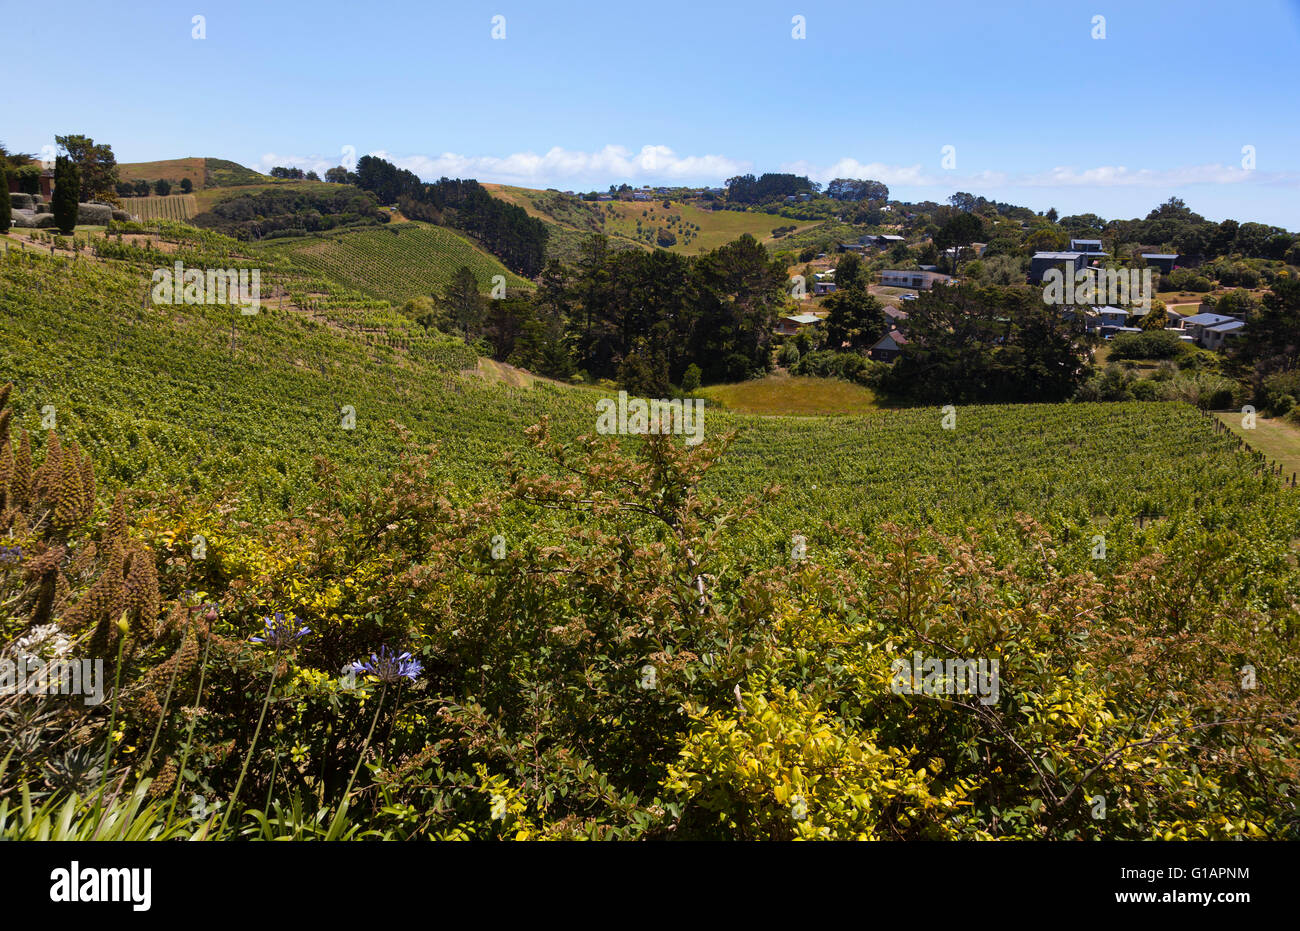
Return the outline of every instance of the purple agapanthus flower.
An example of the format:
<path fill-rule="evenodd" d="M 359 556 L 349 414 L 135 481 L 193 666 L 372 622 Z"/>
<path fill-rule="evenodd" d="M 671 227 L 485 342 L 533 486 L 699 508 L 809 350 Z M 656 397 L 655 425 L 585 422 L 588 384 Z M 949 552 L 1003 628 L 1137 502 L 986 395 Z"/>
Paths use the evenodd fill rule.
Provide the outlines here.
<path fill-rule="evenodd" d="M 423 671 L 422 664 L 407 652 L 396 654 L 386 646 L 381 646 L 378 654 L 372 653 L 369 661 L 358 661 L 351 664 L 351 670 L 356 673 L 373 675 L 383 682 L 393 683 L 404 677 L 414 681 Z"/>
<path fill-rule="evenodd" d="M 250 642 L 264 643 L 278 650 L 286 649 L 311 632 L 307 627 L 298 627 L 299 619 L 295 617 L 291 621 L 287 620 L 283 612 L 276 612 L 274 616 L 265 618 L 265 630 L 262 636 L 249 638 Z"/>
<path fill-rule="evenodd" d="M 0 562 L 11 563 L 16 563 L 20 561 L 23 555 L 21 546 L 0 546 Z"/>

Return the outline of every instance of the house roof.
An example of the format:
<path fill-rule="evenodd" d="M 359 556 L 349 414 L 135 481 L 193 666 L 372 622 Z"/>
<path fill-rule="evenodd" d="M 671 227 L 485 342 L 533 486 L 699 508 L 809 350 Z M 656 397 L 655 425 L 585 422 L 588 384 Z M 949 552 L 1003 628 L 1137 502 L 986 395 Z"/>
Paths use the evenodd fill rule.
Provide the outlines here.
<path fill-rule="evenodd" d="M 1130 311 L 1117 307 L 1108 305 L 1092 308 L 1096 313 L 1101 314 L 1122 315 L 1126 317 L 1131 315 Z"/>
<path fill-rule="evenodd" d="M 1209 313 L 1201 313 L 1184 318 L 1184 324 L 1198 325 L 1205 327 L 1214 327 L 1227 322 L 1236 320 L 1235 318 L 1228 316 Z"/>
<path fill-rule="evenodd" d="M 901 332 L 896 329 L 892 329 L 872 346 L 871 349 L 884 348 L 894 348 L 900 347 L 907 344 L 909 341 Z"/>
<path fill-rule="evenodd" d="M 1097 239 L 1071 239 L 1071 247 L 1077 244 L 1092 245 L 1101 245 L 1103 240 Z"/>
<path fill-rule="evenodd" d="M 808 313 L 793 315 L 784 317 L 783 320 L 795 323 L 801 325 L 812 324 L 820 322 L 821 318 L 814 314 Z"/>
<path fill-rule="evenodd" d="M 1245 327 L 1245 323 L 1238 320 L 1233 320 L 1229 322 L 1207 327 L 1205 329 L 1213 332 L 1226 333 L 1241 329 Z"/>
<path fill-rule="evenodd" d="M 1179 254 L 1177 254 L 1142 253 L 1142 257 L 1148 259 L 1166 259 L 1173 260 L 1178 258 Z"/>
<path fill-rule="evenodd" d="M 1087 253 L 1066 251 L 1060 252 L 1036 252 L 1032 259 L 1065 260 L 1072 260 Z"/>
<path fill-rule="evenodd" d="M 920 270 L 882 270 L 880 275 L 895 275 L 922 276 L 928 279 L 946 279 L 950 277 L 936 272 Z"/>

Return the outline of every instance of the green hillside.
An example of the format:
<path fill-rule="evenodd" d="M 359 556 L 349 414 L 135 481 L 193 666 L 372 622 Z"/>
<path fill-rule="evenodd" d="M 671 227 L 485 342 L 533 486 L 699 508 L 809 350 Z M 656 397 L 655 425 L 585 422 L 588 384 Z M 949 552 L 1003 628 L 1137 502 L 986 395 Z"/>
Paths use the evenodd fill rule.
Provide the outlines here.
<path fill-rule="evenodd" d="M 878 410 L 855 416 L 763 417 L 705 408 L 701 444 L 596 435 L 602 391 L 545 383 L 511 387 L 471 374 L 473 351 L 340 284 L 349 275 L 371 293 L 452 234 L 416 224 L 343 235 L 324 266 L 299 242 L 258 247 L 173 224 L 121 237 L 87 234 L 81 255 L 11 248 L 0 259 L 0 371 L 15 387 L 0 421 L 1 641 L 53 626 L 88 655 L 116 657 L 113 710 L 68 702 L 38 730 L 1 715 L 0 838 L 94 833 L 102 812 L 92 796 L 103 783 L 124 787 L 103 802 L 118 817 L 131 791 L 150 803 L 124 819 L 136 838 L 962 839 L 1293 838 L 1300 683 L 1293 656 L 1300 583 L 1295 557 L 1300 498 L 1194 407 L 1168 403 L 1024 405 Z M 261 268 L 265 302 L 254 317 L 225 304 L 152 304 L 150 272 L 179 259 L 188 267 Z M 994 694 L 900 691 L 893 663 L 920 653 L 995 661 Z M 55 773 L 63 815 L 10 804 Z M 1092 816 L 1095 795 L 1112 800 L 1106 821 Z M 1263 687 L 1239 684 L 1248 665 Z"/>
<path fill-rule="evenodd" d="M 268 180 L 267 176 L 232 161 L 220 159 L 209 158 L 205 160 L 205 187 L 222 187 L 256 183 Z"/>
<path fill-rule="evenodd" d="M 133 163 L 119 163 L 118 168 L 119 179 L 125 181 L 165 179 L 175 184 L 188 177 L 196 191 L 210 188 L 259 183 L 269 181 L 268 177 L 235 162 L 221 159 L 194 157 Z"/>
<path fill-rule="evenodd" d="M 470 267 L 485 292 L 490 288 L 493 276 L 504 275 L 509 288 L 531 288 L 531 283 L 505 268 L 498 259 L 452 230 L 419 222 L 409 222 L 315 237 L 271 241 L 259 247 L 259 253 L 283 258 L 304 271 L 327 278 L 366 295 L 399 303 L 413 297 L 441 292 L 461 265 Z"/>

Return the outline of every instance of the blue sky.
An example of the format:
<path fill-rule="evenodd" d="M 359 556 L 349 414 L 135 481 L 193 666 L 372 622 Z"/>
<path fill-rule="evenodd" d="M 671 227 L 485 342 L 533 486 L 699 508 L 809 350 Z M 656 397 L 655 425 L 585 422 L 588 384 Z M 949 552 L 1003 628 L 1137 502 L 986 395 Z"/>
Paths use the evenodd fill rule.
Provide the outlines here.
<path fill-rule="evenodd" d="M 120 162 L 200 155 L 227 158 L 264 170 L 277 163 L 324 169 L 351 152 L 381 154 L 429 179 L 445 175 L 580 191 L 617 182 L 719 184 L 733 173 L 794 170 L 824 181 L 837 176 L 883 179 L 897 198 L 942 200 L 956 190 L 1060 212 L 1139 217 L 1173 194 L 1212 220 L 1231 216 L 1300 230 L 1300 0 L 1235 2 L 958 3 L 749 1 L 734 4 L 583 2 L 280 2 L 213 0 L 102 3 L 65 0 L 56 4 L 6 3 L 6 97 L 0 101 L 0 137 L 11 149 L 38 152 L 58 133 L 83 133 L 112 144 Z M 60 33 L 74 36 L 79 51 L 53 62 Z M 206 39 L 192 38 L 195 14 L 205 16 Z M 805 17 L 806 39 L 792 38 L 794 16 Z M 495 15 L 505 17 L 505 39 L 491 38 Z M 1254 146 L 1255 168 L 1243 168 L 1244 146 Z M 1095 16 L 1104 16 L 1105 39 L 1093 39 Z M 955 168 L 942 164 L 944 146 L 953 146 Z"/>

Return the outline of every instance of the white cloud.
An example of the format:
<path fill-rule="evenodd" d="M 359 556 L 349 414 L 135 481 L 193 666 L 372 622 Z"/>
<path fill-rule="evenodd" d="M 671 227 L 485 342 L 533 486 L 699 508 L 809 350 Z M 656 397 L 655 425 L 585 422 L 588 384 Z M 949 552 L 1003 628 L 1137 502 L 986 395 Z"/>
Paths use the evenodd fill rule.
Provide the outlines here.
<path fill-rule="evenodd" d="M 426 181 L 446 177 L 474 178 L 480 181 L 507 183 L 543 187 L 564 183 L 591 184 L 630 181 L 681 181 L 716 183 L 748 168 L 748 163 L 717 155 L 680 155 L 665 145 L 645 145 L 636 153 L 622 146 L 608 145 L 597 151 L 586 152 L 554 147 L 542 154 L 523 152 L 501 156 L 456 154 L 395 156 L 382 149 L 369 153 L 412 171 Z"/>
<path fill-rule="evenodd" d="M 1292 185 L 1300 184 L 1300 174 L 1293 172 L 1263 172 L 1230 165 L 1214 164 L 1175 167 L 1170 169 L 1132 169 L 1122 166 L 1102 166 L 1091 168 L 1055 167 L 1048 171 L 1012 173 L 992 171 L 962 174 L 956 171 L 925 172 L 920 165 L 890 165 L 877 162 L 867 165 L 847 156 L 825 168 L 804 161 L 783 164 L 780 170 L 803 174 L 822 183 L 841 177 L 878 180 L 892 186 L 923 188 L 930 187 L 948 190 L 1038 187 L 1140 187 L 1163 188 L 1197 184 L 1229 184 L 1252 183 Z"/>
<path fill-rule="evenodd" d="M 326 170 L 340 164 L 340 157 L 329 158 L 316 155 L 307 156 L 287 155 L 282 155 L 274 153 L 264 153 L 252 167 L 263 174 L 269 173 L 272 167 L 278 166 L 303 169 L 303 171 L 315 171 L 322 179 Z"/>
<path fill-rule="evenodd" d="M 635 152 L 620 145 L 607 145 L 593 152 L 554 147 L 543 153 L 519 152 L 502 156 L 455 154 L 396 156 L 382 149 L 370 152 L 430 181 L 446 176 L 535 187 L 590 187 L 625 182 L 669 182 L 721 184 L 726 177 L 753 170 L 752 163 L 715 154 L 681 155 L 665 145 L 645 145 Z M 971 173 L 924 169 L 921 164 L 893 165 L 880 162 L 863 163 L 852 157 L 844 157 L 826 166 L 801 160 L 781 164 L 778 170 L 807 176 L 823 184 L 839 177 L 873 179 L 897 188 L 987 191 L 1005 188 L 1117 188 L 1132 187 L 1167 188 L 1201 184 L 1230 185 L 1246 183 L 1300 186 L 1300 173 L 1246 170 L 1233 165 L 1211 164 L 1160 169 L 1133 169 L 1123 166 L 1072 167 L 1063 165 L 1045 171 L 1012 173 L 988 170 Z M 316 171 L 320 175 L 341 161 L 339 156 L 265 154 L 254 165 L 263 173 L 278 165 Z"/>

